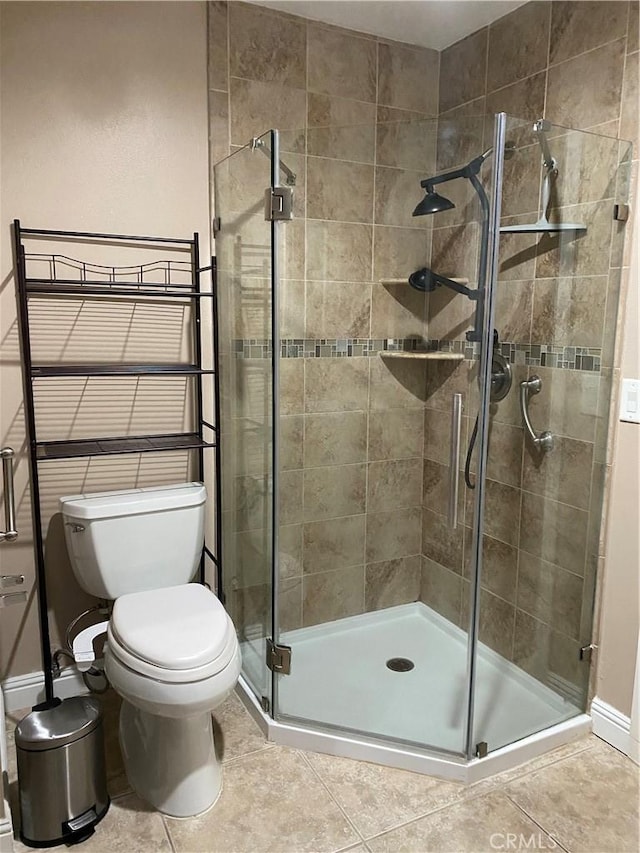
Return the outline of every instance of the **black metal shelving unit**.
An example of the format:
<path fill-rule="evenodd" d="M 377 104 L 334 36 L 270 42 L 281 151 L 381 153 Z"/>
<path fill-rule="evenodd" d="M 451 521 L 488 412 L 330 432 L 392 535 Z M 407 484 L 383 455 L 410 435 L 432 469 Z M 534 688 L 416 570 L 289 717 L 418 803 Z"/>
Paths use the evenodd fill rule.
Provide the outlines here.
<path fill-rule="evenodd" d="M 196 452 L 196 479 L 204 480 L 204 450 L 211 448 L 215 453 L 216 554 L 205 544 L 199 580 L 204 581 L 204 559 L 207 555 L 215 565 L 219 592 L 221 588 L 221 504 L 219 431 L 220 407 L 218 327 L 215 258 L 209 266 L 200 267 L 198 233 L 189 239 L 24 228 L 16 219 L 13 224 L 18 306 L 18 321 L 22 356 L 25 414 L 28 439 L 39 617 L 45 685 L 45 703 L 54 702 L 52 663 L 38 465 L 59 460 L 86 457 L 186 450 Z M 192 338 L 193 363 L 36 363 L 32 356 L 29 302 L 32 295 L 64 299 L 69 297 L 114 300 L 142 298 L 193 306 Z M 194 422 L 191 431 L 181 433 L 110 436 L 63 440 L 39 440 L 36 420 L 34 381 L 57 377 L 115 377 L 120 376 L 190 376 L 195 383 Z M 189 261 L 161 260 L 134 266 L 108 266 L 82 261 L 66 255 L 26 251 L 24 239 L 63 242 L 81 247 L 88 244 L 130 248 L 151 243 L 159 249 L 184 251 Z M 204 368 L 202 362 L 202 300 L 206 300 L 211 308 L 213 339 L 213 368 Z M 210 376 L 213 382 L 214 424 L 203 416 L 203 378 Z M 201 275 L 211 272 L 212 290 L 202 290 Z M 30 275 L 32 265 L 38 267 L 38 275 Z M 45 278 L 41 273 L 43 265 L 48 274 Z"/>

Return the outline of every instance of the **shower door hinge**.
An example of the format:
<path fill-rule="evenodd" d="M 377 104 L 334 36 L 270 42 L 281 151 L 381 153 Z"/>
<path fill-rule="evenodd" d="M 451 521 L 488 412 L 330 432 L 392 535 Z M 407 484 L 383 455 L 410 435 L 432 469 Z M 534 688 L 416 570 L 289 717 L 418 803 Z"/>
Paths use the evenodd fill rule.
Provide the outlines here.
<path fill-rule="evenodd" d="M 220 217 L 214 217 L 212 221 L 214 239 L 216 238 L 221 229 L 221 221 Z"/>
<path fill-rule="evenodd" d="M 261 696 L 260 704 L 261 708 L 265 713 L 269 713 L 270 711 L 270 702 L 268 697 L 266 696 Z"/>
<path fill-rule="evenodd" d="M 269 637 L 266 642 L 266 660 L 268 668 L 273 672 L 289 676 L 291 667 L 291 647 L 283 645 L 275 644 Z"/>
<path fill-rule="evenodd" d="M 613 217 L 615 221 L 627 222 L 630 212 L 629 205 L 620 203 L 615 203 L 614 207 Z"/>
<path fill-rule="evenodd" d="M 592 643 L 587 645 L 580 648 L 579 655 L 579 659 L 582 661 L 586 661 L 591 662 L 593 654 L 598 648 L 597 644 Z"/>
<path fill-rule="evenodd" d="M 483 758 L 487 756 L 488 750 L 488 743 L 483 741 L 476 744 L 475 750 L 475 754 L 477 758 Z"/>
<path fill-rule="evenodd" d="M 285 221 L 293 219 L 293 192 L 291 187 L 268 187 L 265 192 L 265 219 L 268 221 Z"/>

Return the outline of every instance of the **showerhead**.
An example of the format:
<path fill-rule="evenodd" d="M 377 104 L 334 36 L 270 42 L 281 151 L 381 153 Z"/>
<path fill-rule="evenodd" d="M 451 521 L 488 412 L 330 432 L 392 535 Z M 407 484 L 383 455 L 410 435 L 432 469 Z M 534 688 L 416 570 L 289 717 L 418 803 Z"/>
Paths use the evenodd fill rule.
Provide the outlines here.
<path fill-rule="evenodd" d="M 415 208 L 413 212 L 413 217 L 443 212 L 454 208 L 455 204 L 448 199 L 438 194 L 427 186 L 427 191 L 424 197 Z"/>

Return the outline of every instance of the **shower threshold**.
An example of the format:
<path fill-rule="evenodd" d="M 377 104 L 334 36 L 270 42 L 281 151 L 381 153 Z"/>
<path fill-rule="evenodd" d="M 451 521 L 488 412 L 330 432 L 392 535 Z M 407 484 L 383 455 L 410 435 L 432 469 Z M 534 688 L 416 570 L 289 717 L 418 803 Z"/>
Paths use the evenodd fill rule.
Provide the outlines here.
<path fill-rule="evenodd" d="M 367 760 L 468 782 L 507 769 L 589 730 L 591 719 L 573 704 L 480 642 L 478 647 L 475 707 L 475 740 L 488 743 L 489 756 L 469 762 L 454 753 L 462 753 L 466 700 L 467 634 L 427 606 L 417 602 L 284 633 L 281 642 L 292 647 L 291 675 L 278 677 L 277 720 L 263 714 L 246 682 L 241 678 L 240 692 L 269 739 L 291 746 Z M 245 666 L 249 665 L 257 650 L 255 643 L 244 646 Z M 398 670 L 386 663 L 396 657 L 413 663 Z"/>

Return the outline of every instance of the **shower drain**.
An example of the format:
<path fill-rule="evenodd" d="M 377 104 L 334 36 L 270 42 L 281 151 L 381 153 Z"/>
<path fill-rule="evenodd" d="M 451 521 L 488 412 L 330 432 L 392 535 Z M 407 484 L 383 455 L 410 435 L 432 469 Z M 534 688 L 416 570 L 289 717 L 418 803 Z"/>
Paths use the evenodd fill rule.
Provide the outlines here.
<path fill-rule="evenodd" d="M 390 670 L 398 672 L 406 672 L 412 670 L 415 665 L 410 659 L 401 657 L 395 657 L 387 660 L 386 665 Z"/>

